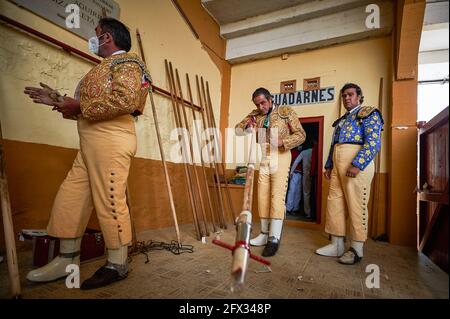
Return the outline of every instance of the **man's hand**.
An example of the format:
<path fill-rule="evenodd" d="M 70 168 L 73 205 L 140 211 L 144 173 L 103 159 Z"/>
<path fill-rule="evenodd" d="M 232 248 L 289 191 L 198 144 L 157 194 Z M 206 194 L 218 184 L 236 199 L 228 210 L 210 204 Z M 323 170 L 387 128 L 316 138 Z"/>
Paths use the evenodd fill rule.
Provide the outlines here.
<path fill-rule="evenodd" d="M 54 105 L 56 110 L 62 113 L 64 118 L 71 118 L 81 113 L 80 107 L 80 103 L 79 101 L 69 97 L 64 97 L 62 102 L 54 102 L 53 105 Z"/>
<path fill-rule="evenodd" d="M 327 169 L 326 169 L 324 173 L 324 177 L 329 180 L 331 178 L 331 174 L 332 170 L 333 169 L 329 168 Z"/>
<path fill-rule="evenodd" d="M 245 128 L 252 128 L 256 127 L 256 120 L 255 116 L 251 116 L 247 121 L 247 127 Z"/>
<path fill-rule="evenodd" d="M 47 85 L 43 83 L 40 83 L 41 88 L 31 87 L 25 87 L 24 93 L 28 95 L 32 99 L 34 103 L 45 104 L 45 105 L 54 106 L 54 103 L 63 100 L 61 96 L 58 92 Z"/>
<path fill-rule="evenodd" d="M 278 147 L 283 147 L 284 145 L 283 140 L 280 138 L 278 138 Z"/>
<path fill-rule="evenodd" d="M 347 177 L 350 177 L 355 178 L 356 176 L 360 171 L 361 170 L 357 167 L 351 165 L 347 171 L 346 174 Z"/>

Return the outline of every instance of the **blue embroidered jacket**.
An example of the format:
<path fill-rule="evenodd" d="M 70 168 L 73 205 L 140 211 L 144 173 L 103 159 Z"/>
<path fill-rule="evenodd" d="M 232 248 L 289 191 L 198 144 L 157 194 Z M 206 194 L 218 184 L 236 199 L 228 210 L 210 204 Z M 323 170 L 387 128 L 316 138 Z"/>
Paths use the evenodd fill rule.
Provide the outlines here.
<path fill-rule="evenodd" d="M 352 113 L 348 112 L 338 119 L 333 124 L 334 129 L 333 137 L 325 169 L 331 169 L 333 166 L 333 150 L 335 144 L 355 144 L 362 145 L 361 149 L 354 158 L 351 164 L 361 170 L 364 170 L 366 166 L 370 164 L 381 147 L 381 133 L 384 122 L 381 114 L 379 110 L 375 108 L 367 106 L 365 106 Z"/>

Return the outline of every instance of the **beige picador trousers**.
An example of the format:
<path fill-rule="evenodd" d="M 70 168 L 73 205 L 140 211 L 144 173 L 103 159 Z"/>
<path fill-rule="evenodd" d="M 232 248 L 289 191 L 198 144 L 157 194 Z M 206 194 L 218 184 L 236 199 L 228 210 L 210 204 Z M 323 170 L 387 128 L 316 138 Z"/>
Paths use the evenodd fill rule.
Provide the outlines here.
<path fill-rule="evenodd" d="M 258 206 L 260 218 L 283 219 L 285 218 L 285 214 L 286 206 L 285 202 L 289 176 L 289 172 L 291 160 L 291 152 L 278 149 L 277 155 L 268 155 L 263 157 L 260 164 L 258 183 Z"/>
<path fill-rule="evenodd" d="M 373 161 L 362 171 L 359 172 L 354 178 L 346 176 L 347 169 L 351 166 L 351 162 L 361 148 L 361 145 L 345 144 L 338 144 L 334 146 L 333 159 L 333 166 L 327 201 L 326 223 L 325 230 L 329 234 L 337 236 L 346 236 L 346 219 L 348 215 L 350 219 L 350 227 L 349 234 L 351 239 L 357 241 L 365 241 L 367 238 L 368 210 L 367 206 L 369 201 L 371 184 L 374 174 L 374 166 Z"/>
<path fill-rule="evenodd" d="M 116 249 L 131 242 L 131 225 L 129 211 L 126 201 L 126 188 L 131 160 L 136 151 L 136 137 L 134 120 L 131 115 L 123 115 L 111 120 L 97 121 L 78 120 L 78 129 L 80 140 L 80 148 L 72 167 L 59 189 L 54 202 L 47 230 L 49 235 L 60 238 L 76 238 L 82 236 L 90 218 L 93 208 L 95 209 L 104 238 L 106 247 L 110 249 Z"/>

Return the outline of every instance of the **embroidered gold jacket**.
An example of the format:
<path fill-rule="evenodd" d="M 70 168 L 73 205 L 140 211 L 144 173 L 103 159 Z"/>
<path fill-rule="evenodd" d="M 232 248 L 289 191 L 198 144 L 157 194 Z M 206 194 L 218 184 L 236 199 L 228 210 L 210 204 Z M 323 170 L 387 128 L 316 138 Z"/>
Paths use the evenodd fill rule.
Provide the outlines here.
<path fill-rule="evenodd" d="M 80 97 L 80 101 L 81 117 L 90 120 L 107 120 L 125 114 L 141 115 L 145 106 L 149 83 L 143 83 L 143 71 L 138 63 L 132 62 L 126 62 L 110 67 L 113 60 L 125 58 L 139 59 L 137 55 L 133 53 L 124 53 L 105 58 L 101 63 L 89 71 L 82 80 L 79 87 Z"/>
<path fill-rule="evenodd" d="M 274 104 L 271 112 L 269 116 L 270 122 L 269 129 L 278 128 L 278 137 L 282 139 L 284 149 L 289 150 L 302 144 L 306 138 L 306 134 L 294 110 L 288 106 L 279 106 Z M 256 119 L 256 128 L 263 128 L 266 117 L 264 114 L 257 109 L 255 109 L 240 122 L 235 127 L 236 135 L 245 135 L 248 127 L 248 121 L 253 117 Z M 268 138 L 271 135 L 267 134 Z"/>

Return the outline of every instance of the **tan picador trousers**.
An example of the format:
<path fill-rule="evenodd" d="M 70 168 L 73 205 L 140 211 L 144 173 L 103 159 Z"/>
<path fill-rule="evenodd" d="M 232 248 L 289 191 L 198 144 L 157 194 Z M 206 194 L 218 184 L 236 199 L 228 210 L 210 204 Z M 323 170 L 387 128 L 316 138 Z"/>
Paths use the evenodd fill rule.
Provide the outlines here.
<path fill-rule="evenodd" d="M 374 166 L 373 161 L 362 171 L 357 174 L 355 178 L 346 176 L 347 169 L 351 166 L 351 162 L 361 148 L 361 145 L 347 144 L 336 144 L 334 148 L 333 157 L 333 166 L 327 201 L 327 207 L 325 231 L 331 235 L 342 236 L 346 236 L 346 216 L 348 215 L 350 219 L 350 239 L 357 241 L 365 241 L 367 237 L 368 213 L 367 205 L 369 201 L 371 184 L 374 174 Z"/>
<path fill-rule="evenodd" d="M 47 229 L 49 235 L 60 238 L 75 238 L 83 235 L 93 209 L 95 209 L 105 241 L 106 247 L 110 249 L 116 249 L 123 245 L 128 245 L 131 241 L 131 225 L 129 212 L 126 200 L 126 186 L 131 160 L 136 151 L 136 137 L 134 120 L 131 115 L 123 115 L 111 120 L 99 121 L 78 120 L 78 130 L 80 138 L 80 148 L 72 167 L 62 184 L 56 196 Z"/>
<path fill-rule="evenodd" d="M 291 152 L 279 149 L 278 156 L 270 155 L 263 157 L 260 164 L 258 183 L 258 206 L 260 218 L 283 219 L 285 218 L 285 212 L 286 208 L 285 201 L 288 184 L 289 172 L 291 160 Z"/>

